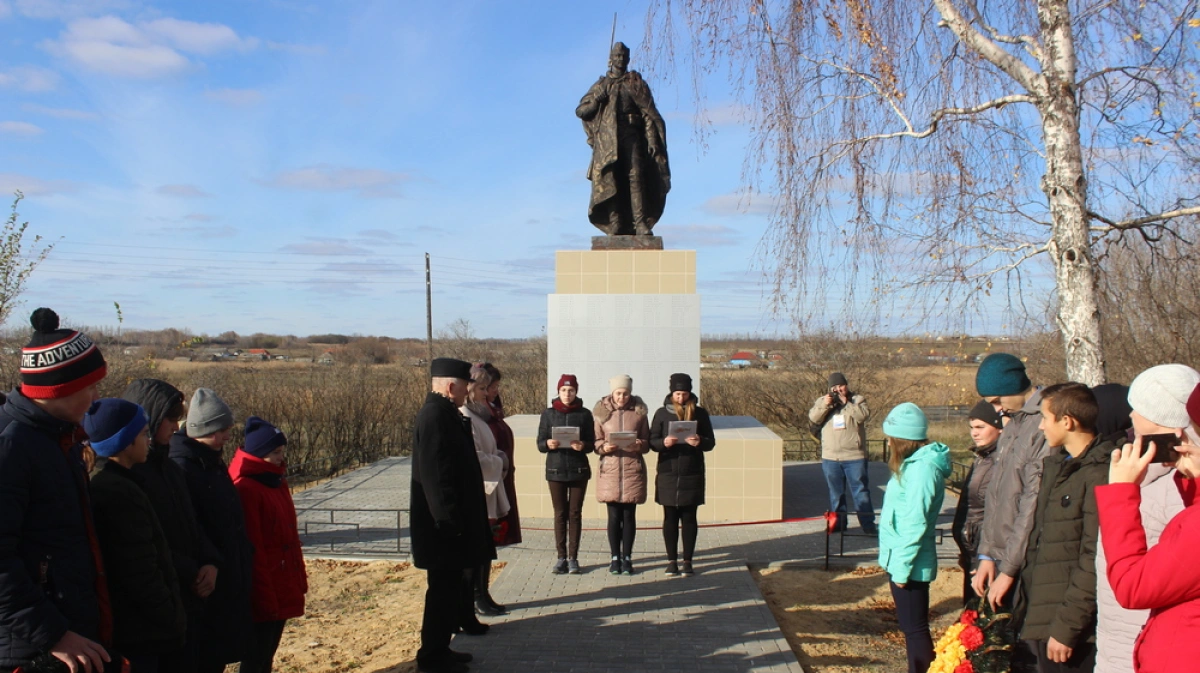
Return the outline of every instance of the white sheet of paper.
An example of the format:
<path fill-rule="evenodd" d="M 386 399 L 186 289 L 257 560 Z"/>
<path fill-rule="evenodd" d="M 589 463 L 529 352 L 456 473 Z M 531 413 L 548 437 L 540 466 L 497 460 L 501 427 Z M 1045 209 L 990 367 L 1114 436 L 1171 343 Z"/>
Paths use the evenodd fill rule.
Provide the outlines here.
<path fill-rule="evenodd" d="M 846 427 L 845 414 L 835 414 L 832 418 L 831 422 L 834 429 L 845 429 Z"/>
<path fill-rule="evenodd" d="M 675 437 L 679 441 L 684 441 L 689 437 L 696 435 L 697 429 L 697 421 L 670 421 L 668 428 L 668 434 Z"/>
<path fill-rule="evenodd" d="M 560 444 L 560 448 L 569 446 L 571 442 L 580 441 L 580 428 L 571 426 L 558 426 L 551 429 L 551 438 L 557 440 Z"/>
<path fill-rule="evenodd" d="M 636 432 L 630 431 L 616 431 L 607 433 L 605 440 L 623 450 L 632 448 L 637 438 Z"/>

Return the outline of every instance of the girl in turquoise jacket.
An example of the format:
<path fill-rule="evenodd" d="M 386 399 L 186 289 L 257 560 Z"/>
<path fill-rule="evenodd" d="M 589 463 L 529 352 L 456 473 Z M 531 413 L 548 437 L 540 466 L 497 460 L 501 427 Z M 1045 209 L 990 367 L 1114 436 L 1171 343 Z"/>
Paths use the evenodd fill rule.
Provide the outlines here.
<path fill-rule="evenodd" d="M 883 424 L 890 454 L 889 461 L 892 476 L 886 487 L 879 531 L 879 563 L 890 575 L 890 587 L 896 606 L 899 624 L 905 635 L 909 673 L 925 673 L 934 659 L 933 644 L 928 624 L 929 584 L 937 575 L 937 559 L 934 534 L 937 518 L 942 508 L 945 490 L 944 481 L 950 472 L 949 448 L 943 444 L 927 441 L 928 422 L 922 410 L 913 403 L 902 403 L 889 413 Z"/>

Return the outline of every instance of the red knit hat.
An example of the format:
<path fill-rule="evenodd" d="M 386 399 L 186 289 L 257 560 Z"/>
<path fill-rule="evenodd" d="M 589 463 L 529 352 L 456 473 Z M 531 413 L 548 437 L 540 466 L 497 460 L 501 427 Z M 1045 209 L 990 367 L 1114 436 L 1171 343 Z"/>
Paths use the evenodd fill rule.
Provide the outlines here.
<path fill-rule="evenodd" d="M 1188 399 L 1186 407 L 1190 418 L 1195 425 L 1200 425 L 1200 384 L 1193 391 Z"/>
<path fill-rule="evenodd" d="M 569 386 L 578 390 L 579 386 L 576 376 L 573 374 L 563 374 L 558 381 L 557 389 L 560 389 L 565 386 Z"/>
<path fill-rule="evenodd" d="M 75 330 L 59 329 L 59 316 L 49 308 L 38 308 L 30 317 L 34 332 L 30 341 L 22 350 L 22 357 L 20 370 L 22 394 L 31 399 L 49 399 L 66 397 L 102 380 L 107 372 L 105 360 L 94 342 L 86 335 Z"/>

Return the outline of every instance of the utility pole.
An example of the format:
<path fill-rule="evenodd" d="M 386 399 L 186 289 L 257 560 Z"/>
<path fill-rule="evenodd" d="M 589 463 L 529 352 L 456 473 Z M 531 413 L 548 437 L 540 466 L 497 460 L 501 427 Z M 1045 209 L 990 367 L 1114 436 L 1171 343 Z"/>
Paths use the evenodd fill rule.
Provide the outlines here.
<path fill-rule="evenodd" d="M 430 257 L 429 253 L 425 253 L 426 294 L 427 304 L 427 346 L 428 350 L 427 365 L 431 365 L 433 358 L 433 340 L 432 317 L 431 280 L 431 276 Z"/>

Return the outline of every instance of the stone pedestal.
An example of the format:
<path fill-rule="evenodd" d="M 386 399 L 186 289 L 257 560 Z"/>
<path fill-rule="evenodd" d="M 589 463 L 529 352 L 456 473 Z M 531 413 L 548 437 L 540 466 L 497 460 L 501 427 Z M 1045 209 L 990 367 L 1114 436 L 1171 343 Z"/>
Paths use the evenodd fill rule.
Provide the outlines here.
<path fill-rule="evenodd" d="M 589 407 L 609 393 L 608 379 L 619 374 L 629 374 L 633 379 L 634 394 L 641 396 L 652 410 L 660 406 L 667 394 L 670 374 L 681 371 L 693 377 L 696 394 L 700 396 L 700 301 L 696 292 L 696 251 L 615 250 L 595 251 L 558 251 L 556 259 L 556 293 L 548 296 L 547 346 L 548 350 L 546 402 L 557 396 L 556 385 L 560 374 L 573 373 L 580 379 L 580 396 Z"/>
<path fill-rule="evenodd" d="M 713 421 L 717 447 L 706 455 L 706 504 L 698 509 L 698 519 L 703 523 L 742 523 L 780 520 L 783 512 L 782 438 L 753 418 L 741 416 L 713 416 Z M 506 419 L 515 435 L 514 474 L 520 513 L 523 518 L 553 518 L 553 509 L 545 476 L 545 455 L 537 450 L 536 439 L 539 417 L 534 415 L 518 415 Z M 662 522 L 662 508 L 654 502 L 657 454 L 651 452 L 646 455 L 649 488 L 647 503 L 638 507 L 637 520 L 645 525 Z M 589 483 L 583 513 L 584 519 L 607 521 L 606 506 L 596 500 L 595 476 L 598 472 L 598 455 L 589 454 L 594 479 Z M 651 414 L 658 405 L 651 405 Z M 654 534 L 652 530 L 641 534 Z"/>
<path fill-rule="evenodd" d="M 662 238 L 658 236 L 637 236 L 619 235 L 617 236 L 600 236 L 592 237 L 592 251 L 607 250 L 663 250 Z"/>

